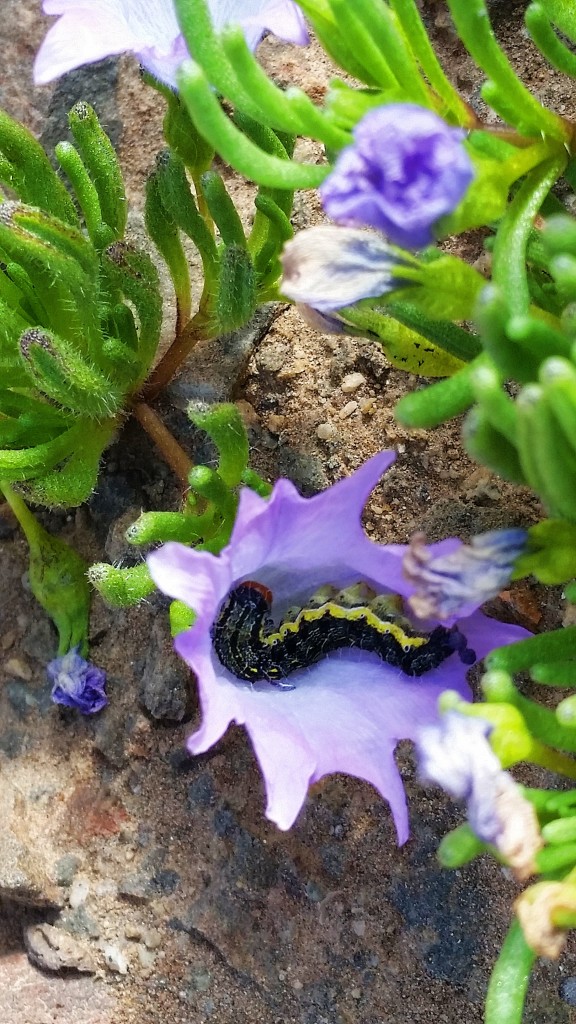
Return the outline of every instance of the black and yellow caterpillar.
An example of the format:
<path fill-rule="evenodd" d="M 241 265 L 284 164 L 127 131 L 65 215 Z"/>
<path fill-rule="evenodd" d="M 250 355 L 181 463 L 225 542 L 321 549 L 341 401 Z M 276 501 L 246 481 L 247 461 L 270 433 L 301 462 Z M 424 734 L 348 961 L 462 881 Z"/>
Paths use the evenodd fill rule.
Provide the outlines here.
<path fill-rule="evenodd" d="M 374 605 L 356 604 L 350 606 L 331 600 L 322 600 L 318 605 L 299 609 L 292 620 L 288 619 L 275 626 L 271 618 L 272 594 L 262 583 L 247 580 L 231 591 L 212 628 L 213 646 L 221 664 L 239 679 L 250 681 L 264 680 L 286 686 L 291 684 L 282 682 L 293 673 L 314 664 L 330 653 L 342 649 L 356 649 L 375 653 L 384 661 L 409 676 L 420 676 L 438 666 L 456 652 L 464 664 L 472 664 L 476 659 L 475 652 L 468 648 L 466 639 L 456 626 L 449 628 L 438 626 L 429 633 L 415 631 L 408 620 L 390 605 Z"/>

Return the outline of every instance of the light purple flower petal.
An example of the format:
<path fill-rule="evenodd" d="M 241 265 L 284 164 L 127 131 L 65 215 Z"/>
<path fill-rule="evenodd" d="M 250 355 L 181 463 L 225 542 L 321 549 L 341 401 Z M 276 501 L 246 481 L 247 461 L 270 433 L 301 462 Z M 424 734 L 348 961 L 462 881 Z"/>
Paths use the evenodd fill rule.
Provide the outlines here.
<path fill-rule="evenodd" d="M 412 104 L 398 103 L 375 108 L 363 117 L 354 130 L 354 143 L 342 151 L 332 172 L 321 186 L 320 191 L 326 212 L 336 223 L 352 226 L 369 226 L 382 231 L 391 242 L 408 249 L 417 249 L 434 242 L 434 227 L 439 219 L 454 210 L 464 195 L 474 176 L 473 165 L 463 145 L 464 132 L 448 125 L 432 111 Z"/>
<path fill-rule="evenodd" d="M 172 0 L 44 0 L 43 9 L 46 14 L 59 16 L 59 20 L 49 30 L 38 52 L 34 68 L 34 79 L 37 84 L 44 84 L 77 67 L 123 52 L 132 52 L 150 73 L 172 87 L 176 87 L 176 70 L 189 55 L 179 28 Z M 269 30 L 289 41 L 305 44 L 308 40 L 302 15 L 290 0 L 210 0 L 210 9 L 215 27 L 219 30 L 229 23 L 244 25 L 248 45 L 254 50 L 265 31 Z"/>
<path fill-rule="evenodd" d="M 192 628 L 176 636 L 175 647 L 197 675 L 202 709 L 202 724 L 188 742 L 193 753 L 207 751 L 233 722 L 246 727 L 260 764 L 267 790 L 267 815 L 283 829 L 291 827 L 303 803 L 309 785 L 332 772 L 345 772 L 370 782 L 390 804 L 400 843 L 408 837 L 407 809 L 402 782 L 392 755 L 399 739 L 414 739 L 422 726 L 436 720 L 438 696 L 447 687 L 467 697 L 466 669 L 456 653 L 421 677 L 410 677 L 370 653 L 344 649 L 290 675 L 291 691 L 263 682 L 249 685 L 237 679 L 220 662 L 214 652 L 210 630 L 229 591 L 244 580 L 257 580 L 274 591 L 274 617 L 280 617 L 289 605 L 305 603 L 319 586 L 329 583 L 342 588 L 363 579 L 378 592 L 410 593 L 411 587 L 401 574 L 405 547 L 376 545 L 363 532 L 360 519 L 367 496 L 394 459 L 394 452 L 382 452 L 348 477 L 314 498 L 302 498 L 290 482 L 279 480 L 267 501 L 248 489 L 241 492 L 238 514 L 229 545 L 219 556 L 191 550 L 179 544 L 168 544 L 147 557 L 153 579 L 163 592 L 192 606 L 198 615 Z M 458 625 L 479 657 L 497 645 L 526 635 L 526 630 L 492 621 L 477 612 Z M 457 542 L 450 541 L 436 546 L 439 551 L 451 550 Z"/>
<path fill-rule="evenodd" d="M 381 296 L 406 284 L 401 278 L 402 260 L 383 237 L 374 232 L 331 225 L 324 225 L 306 229 L 298 233 L 285 245 L 282 256 L 283 274 L 281 290 L 290 300 L 308 305 L 324 314 L 355 303 L 364 298 Z"/>

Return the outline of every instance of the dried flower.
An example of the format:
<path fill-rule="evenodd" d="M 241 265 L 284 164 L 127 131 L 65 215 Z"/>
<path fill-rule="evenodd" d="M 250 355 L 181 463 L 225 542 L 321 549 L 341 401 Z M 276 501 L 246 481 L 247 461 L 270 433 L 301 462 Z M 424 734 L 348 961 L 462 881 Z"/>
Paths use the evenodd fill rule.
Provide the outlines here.
<path fill-rule="evenodd" d="M 368 297 L 379 296 L 410 283 L 401 279 L 401 269 L 405 262 L 379 234 L 364 230 L 340 228 L 331 224 L 302 230 L 285 245 L 282 256 L 283 274 L 280 290 L 293 301 L 307 305 L 322 313 L 329 313 Z"/>
<path fill-rule="evenodd" d="M 514 903 L 514 909 L 521 925 L 527 944 L 541 957 L 557 959 L 563 951 L 567 941 L 567 929 L 556 924 L 554 920 L 555 915 L 576 917 L 576 884 L 568 879 L 561 881 L 545 881 L 539 882 L 525 890 Z"/>
<path fill-rule="evenodd" d="M 59 16 L 59 20 L 49 30 L 37 54 L 34 70 L 34 79 L 37 84 L 44 84 L 75 68 L 119 53 L 132 52 L 151 74 L 172 87 L 176 87 L 176 70 L 189 55 L 177 21 L 172 0 L 43 0 L 44 14 Z M 302 15 L 292 0 L 210 0 L 210 11 L 215 28 L 219 30 L 229 23 L 237 23 L 243 26 L 248 45 L 254 50 L 267 30 L 293 43 L 306 44 L 308 37 Z"/>
<path fill-rule="evenodd" d="M 381 231 L 395 244 L 410 249 L 417 249 L 434 242 L 434 227 L 439 219 L 454 210 L 464 195 L 474 176 L 473 165 L 462 143 L 464 131 L 449 126 L 432 111 L 412 104 L 398 103 L 375 108 L 363 117 L 354 130 L 354 143 L 342 151 L 333 170 L 320 188 L 325 211 L 339 224 L 373 227 Z"/>
<path fill-rule="evenodd" d="M 321 585 L 329 583 L 341 589 L 362 580 L 378 593 L 409 595 L 412 589 L 401 572 L 405 547 L 378 545 L 368 539 L 360 523 L 365 500 L 395 457 L 393 452 L 381 452 L 351 475 L 313 498 L 302 498 L 288 480 L 278 480 L 268 501 L 247 489 L 241 491 L 239 508 L 230 543 L 217 557 L 171 542 L 147 557 L 152 577 L 162 591 L 193 608 L 197 616 L 193 627 L 175 638 L 175 648 L 197 674 L 203 713 L 202 725 L 187 741 L 193 754 L 208 750 L 224 733 L 231 721 L 246 726 L 262 771 L 267 793 L 267 815 L 283 830 L 292 826 L 311 784 L 333 772 L 345 772 L 371 782 L 391 806 L 400 844 L 409 834 L 405 792 L 392 754 L 399 739 L 414 738 L 422 727 L 437 719 L 437 698 L 448 686 L 469 697 L 464 666 L 456 650 L 439 666 L 418 677 L 409 676 L 373 654 L 357 649 L 343 649 L 289 675 L 290 690 L 264 681 L 248 684 L 225 668 L 216 655 L 211 632 L 228 594 L 243 581 L 254 580 L 274 594 L 273 615 L 278 619 L 285 617 L 290 606 L 304 606 Z M 492 647 L 526 635 L 523 629 L 488 620 L 478 611 L 459 623 L 459 637 L 482 658 Z"/>
<path fill-rule="evenodd" d="M 441 620 L 468 614 L 469 610 L 497 595 L 509 581 L 516 561 L 524 551 L 528 540 L 528 532 L 520 528 L 491 531 L 472 537 L 470 544 L 450 541 L 442 544 L 442 554 L 434 555 L 426 545 L 424 534 L 418 533 L 412 537 L 404 561 L 404 574 L 417 589 L 409 601 L 412 611 L 420 618 L 434 617 Z"/>
<path fill-rule="evenodd" d="M 488 721 L 449 710 L 441 718 L 439 723 L 424 727 L 417 737 L 416 745 L 422 779 L 437 783 L 452 796 L 465 802 L 469 824 L 480 840 L 496 847 L 520 880 L 524 880 L 536 871 L 535 856 L 543 844 L 534 807 L 523 795 L 510 774 L 504 771 L 487 740 L 493 728 Z"/>
<path fill-rule="evenodd" d="M 77 646 L 66 654 L 51 661 L 47 666 L 47 674 L 53 685 L 51 695 L 53 702 L 77 709 L 83 714 L 92 714 L 101 710 L 109 703 L 105 692 L 106 676 L 105 671 L 92 664 L 79 655 Z"/>

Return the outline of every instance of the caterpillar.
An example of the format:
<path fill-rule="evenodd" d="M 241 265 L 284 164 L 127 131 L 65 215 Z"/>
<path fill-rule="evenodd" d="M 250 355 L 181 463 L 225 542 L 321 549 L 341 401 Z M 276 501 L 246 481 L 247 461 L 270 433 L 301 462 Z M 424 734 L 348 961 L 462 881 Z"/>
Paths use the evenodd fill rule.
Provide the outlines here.
<path fill-rule="evenodd" d="M 256 581 L 245 581 L 230 592 L 212 628 L 213 646 L 221 664 L 239 679 L 250 681 L 266 680 L 288 688 L 293 686 L 285 680 L 293 673 L 314 664 L 330 653 L 342 649 L 356 649 L 375 653 L 388 664 L 398 668 L 408 676 L 420 676 L 438 666 L 456 652 L 464 664 L 472 664 L 476 659 L 475 652 L 468 648 L 466 638 L 456 627 L 437 626 L 430 633 L 418 632 L 400 612 L 396 599 L 378 599 L 369 605 L 339 603 L 333 599 L 326 599 L 326 591 L 336 593 L 333 588 L 323 588 L 316 600 L 275 626 L 271 617 L 272 594 L 266 586 Z"/>

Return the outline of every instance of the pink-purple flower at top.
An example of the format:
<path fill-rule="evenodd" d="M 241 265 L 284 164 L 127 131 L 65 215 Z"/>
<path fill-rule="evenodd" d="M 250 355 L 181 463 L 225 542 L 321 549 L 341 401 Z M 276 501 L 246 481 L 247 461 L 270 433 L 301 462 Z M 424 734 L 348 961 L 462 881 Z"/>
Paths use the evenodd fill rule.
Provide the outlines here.
<path fill-rule="evenodd" d="M 415 737 L 421 727 L 436 720 L 437 697 L 448 687 L 469 695 L 461 654 L 482 657 L 493 647 L 526 635 L 525 630 L 488 619 L 477 611 L 458 623 L 453 643 L 440 665 L 418 676 L 408 674 L 367 650 L 341 649 L 292 673 L 282 686 L 267 681 L 245 682 L 224 666 L 214 650 L 213 625 L 222 618 L 229 594 L 244 582 L 255 581 L 259 590 L 273 593 L 272 615 L 277 623 L 285 619 L 291 606 L 303 607 L 320 587 L 328 583 L 340 589 L 362 581 L 378 593 L 409 596 L 411 589 L 402 572 L 403 545 L 379 545 L 369 540 L 361 526 L 362 511 L 369 494 L 395 459 L 394 452 L 381 452 L 344 480 L 312 498 L 303 498 L 288 480 L 279 480 L 267 501 L 246 488 L 241 492 L 238 513 L 229 545 L 217 556 L 171 542 L 147 557 L 152 577 L 162 591 L 195 609 L 196 617 L 193 627 L 176 637 L 175 647 L 197 675 L 202 708 L 202 724 L 187 742 L 193 754 L 208 750 L 225 732 L 231 722 L 246 726 L 264 777 L 268 817 L 284 830 L 292 825 L 304 801 L 309 786 L 329 773 L 342 772 L 370 781 L 391 806 L 400 844 L 408 838 L 408 815 L 402 782 L 393 755 L 398 740 Z M 432 622 L 415 628 L 432 630 L 437 623 Z M 243 646 L 235 640 L 236 654 L 241 658 Z"/>
<path fill-rule="evenodd" d="M 449 126 L 432 111 L 412 104 L 398 103 L 375 108 L 361 119 L 354 129 L 354 143 L 340 153 L 334 169 L 320 188 L 324 208 L 331 219 L 342 225 L 373 227 L 383 232 L 391 242 L 408 249 L 419 249 L 434 242 L 434 228 L 439 219 L 454 210 L 466 192 L 474 176 L 473 165 L 463 145 L 464 131 Z"/>
<path fill-rule="evenodd" d="M 55 703 L 74 708 L 84 714 L 93 714 L 103 709 L 109 703 L 105 692 L 106 678 L 105 672 L 79 655 L 77 646 L 66 654 L 51 661 L 47 666 L 47 674 L 53 685 L 51 696 Z"/>
<path fill-rule="evenodd" d="M 44 14 L 58 16 L 58 20 L 49 30 L 37 54 L 34 69 L 34 79 L 37 84 L 44 84 L 75 68 L 119 53 L 132 52 L 147 70 L 162 82 L 176 87 L 176 70 L 189 55 L 178 24 L 172 0 L 43 0 Z M 208 0 L 214 26 L 218 31 L 231 22 L 243 26 L 248 45 L 255 50 L 265 31 L 269 31 L 288 41 L 304 45 L 308 38 L 302 14 L 292 0 Z"/>

